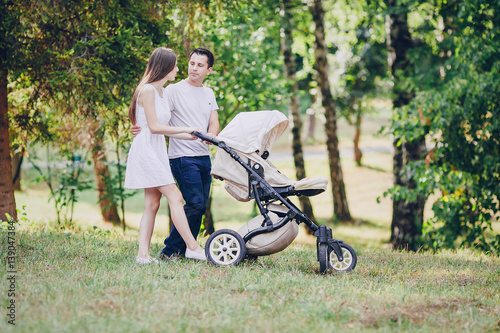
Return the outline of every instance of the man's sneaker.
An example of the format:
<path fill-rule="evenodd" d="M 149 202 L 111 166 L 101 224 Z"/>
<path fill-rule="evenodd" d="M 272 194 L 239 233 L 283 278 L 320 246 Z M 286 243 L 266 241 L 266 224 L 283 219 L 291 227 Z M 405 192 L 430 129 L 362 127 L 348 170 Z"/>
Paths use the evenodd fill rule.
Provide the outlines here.
<path fill-rule="evenodd" d="M 186 249 L 185 256 L 186 258 L 198 260 L 205 261 L 207 260 L 204 249 L 200 252 L 193 251 L 189 249 Z"/>

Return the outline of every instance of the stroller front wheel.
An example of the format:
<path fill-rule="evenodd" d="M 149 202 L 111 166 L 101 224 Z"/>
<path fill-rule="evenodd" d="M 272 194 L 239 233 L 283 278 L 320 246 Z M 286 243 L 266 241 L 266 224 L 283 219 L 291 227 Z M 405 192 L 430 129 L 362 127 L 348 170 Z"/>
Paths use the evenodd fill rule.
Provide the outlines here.
<path fill-rule="evenodd" d="M 343 261 L 339 261 L 334 251 L 331 251 L 329 261 L 331 268 L 336 271 L 350 271 L 354 269 L 357 263 L 357 257 L 356 253 L 352 247 L 347 244 L 344 243 L 340 244 L 341 250 L 342 248 Z"/>
<path fill-rule="evenodd" d="M 318 246 L 318 259 L 320 266 L 320 273 L 322 274 L 326 274 L 328 270 L 329 259 L 328 256 L 328 245 L 324 243 L 320 243 Z"/>
<path fill-rule="evenodd" d="M 206 257 L 209 262 L 214 265 L 229 266 L 236 266 L 245 258 L 246 250 L 245 244 L 243 238 L 235 231 L 228 229 L 224 229 L 214 232 L 208 239 L 205 248 Z"/>
<path fill-rule="evenodd" d="M 328 245 L 324 243 L 318 244 L 318 258 L 320 265 L 320 273 L 325 275 L 328 271 L 328 269 L 332 269 L 336 271 L 350 271 L 354 269 L 357 263 L 357 257 L 356 253 L 352 247 L 347 244 L 343 243 L 339 244 L 342 251 L 343 261 L 339 261 L 335 252 L 335 251 L 329 249 Z"/>

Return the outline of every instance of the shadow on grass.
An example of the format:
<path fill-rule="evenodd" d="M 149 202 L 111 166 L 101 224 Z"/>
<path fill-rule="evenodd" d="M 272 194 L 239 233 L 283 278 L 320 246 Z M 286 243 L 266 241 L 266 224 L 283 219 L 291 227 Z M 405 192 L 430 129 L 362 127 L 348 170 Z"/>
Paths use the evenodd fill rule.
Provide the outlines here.
<path fill-rule="evenodd" d="M 346 222 L 342 222 L 336 219 L 332 218 L 316 218 L 315 224 L 320 225 L 325 225 L 333 229 L 337 227 L 343 226 L 350 227 L 365 227 L 377 229 L 382 230 L 386 230 L 387 226 L 386 224 L 370 220 L 358 218 L 354 218 L 352 221 Z"/>
<path fill-rule="evenodd" d="M 371 165 L 363 164 L 360 166 L 358 167 L 364 168 L 375 171 L 385 173 L 390 173 L 391 171 L 379 166 L 377 166 Z"/>

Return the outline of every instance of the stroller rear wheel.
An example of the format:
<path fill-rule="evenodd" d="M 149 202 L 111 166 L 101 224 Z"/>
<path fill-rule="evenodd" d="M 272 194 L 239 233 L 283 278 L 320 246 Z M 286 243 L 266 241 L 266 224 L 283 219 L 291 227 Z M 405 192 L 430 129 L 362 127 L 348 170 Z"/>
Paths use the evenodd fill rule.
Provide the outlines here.
<path fill-rule="evenodd" d="M 249 254 L 247 253 L 244 259 L 245 260 L 247 260 L 249 262 L 253 262 L 257 261 L 258 257 L 257 255 Z"/>
<path fill-rule="evenodd" d="M 341 248 L 343 257 L 343 261 L 339 261 L 336 254 L 334 250 L 329 250 L 328 244 L 322 243 L 318 245 L 318 258 L 320 265 L 320 273 L 326 274 L 329 268 L 330 268 L 336 271 L 350 271 L 355 268 L 357 261 L 357 257 L 354 249 L 350 246 L 344 243 L 339 244 Z"/>
<path fill-rule="evenodd" d="M 211 264 L 225 266 L 236 266 L 245 258 L 246 250 L 245 243 L 242 237 L 236 232 L 229 229 L 223 229 L 215 232 L 208 239 L 205 248 L 206 257 Z"/>

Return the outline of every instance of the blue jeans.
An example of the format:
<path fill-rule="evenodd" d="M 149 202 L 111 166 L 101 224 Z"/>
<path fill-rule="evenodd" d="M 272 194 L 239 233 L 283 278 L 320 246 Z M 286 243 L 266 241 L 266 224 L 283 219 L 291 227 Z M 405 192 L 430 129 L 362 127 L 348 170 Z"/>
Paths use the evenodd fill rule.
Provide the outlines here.
<path fill-rule="evenodd" d="M 206 210 L 209 196 L 212 178 L 210 174 L 211 168 L 211 161 L 209 156 L 198 156 L 196 157 L 183 157 L 172 159 L 170 161 L 171 170 L 185 201 L 184 209 L 192 234 L 196 240 L 199 233 L 203 216 Z M 161 253 L 170 256 L 174 253 L 184 254 L 186 248 L 186 244 L 175 227 L 173 226 L 168 237 L 164 241 L 165 247 Z"/>

